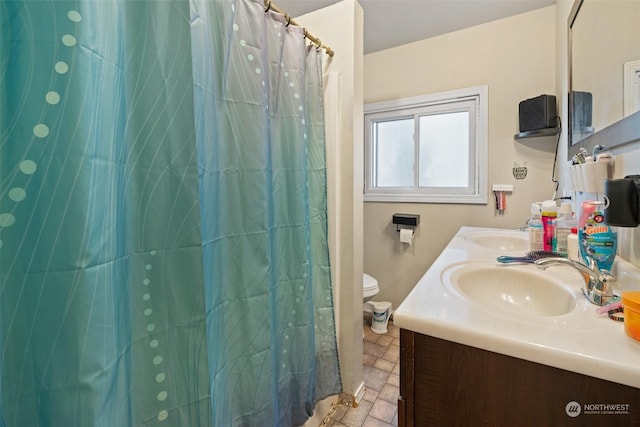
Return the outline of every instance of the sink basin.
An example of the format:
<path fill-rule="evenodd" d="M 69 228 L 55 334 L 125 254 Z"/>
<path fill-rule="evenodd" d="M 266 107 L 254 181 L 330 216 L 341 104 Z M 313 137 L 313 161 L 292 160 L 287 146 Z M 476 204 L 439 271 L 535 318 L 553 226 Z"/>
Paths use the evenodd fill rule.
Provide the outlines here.
<path fill-rule="evenodd" d="M 499 266 L 487 263 L 463 263 L 445 269 L 442 274 L 443 283 L 453 289 L 463 297 L 483 306 L 487 309 L 510 313 L 517 313 L 523 315 L 543 317 L 564 315 L 572 311 L 576 305 L 576 295 L 573 290 L 543 271 L 539 271 L 533 266 Z"/>
<path fill-rule="evenodd" d="M 527 233 L 522 232 L 518 235 L 514 235 L 513 232 L 477 232 L 466 235 L 465 239 L 479 246 L 499 251 L 528 251 L 530 247 Z"/>

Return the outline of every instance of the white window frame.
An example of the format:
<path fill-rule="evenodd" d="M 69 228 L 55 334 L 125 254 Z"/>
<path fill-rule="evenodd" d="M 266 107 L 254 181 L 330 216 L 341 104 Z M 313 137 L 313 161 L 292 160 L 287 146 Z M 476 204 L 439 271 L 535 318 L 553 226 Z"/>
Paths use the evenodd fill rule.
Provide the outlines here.
<path fill-rule="evenodd" d="M 488 85 L 479 86 L 407 98 L 368 104 L 364 105 L 365 139 L 365 168 L 364 202 L 384 202 L 486 204 L 488 197 L 487 193 L 488 145 Z M 470 117 L 470 132 L 475 132 L 475 146 L 470 148 L 470 173 L 473 181 L 472 188 L 450 188 L 418 187 L 417 183 L 411 187 L 378 187 L 374 186 L 375 172 L 375 153 L 372 146 L 373 142 L 372 133 L 374 123 L 386 120 L 392 120 L 415 116 L 441 106 L 445 111 L 447 104 L 470 100 L 475 100 L 475 117 Z M 416 166 L 418 161 L 418 144 L 416 140 Z"/>
<path fill-rule="evenodd" d="M 631 61 L 624 64 L 624 118 L 640 110 L 640 60 L 636 61 Z"/>

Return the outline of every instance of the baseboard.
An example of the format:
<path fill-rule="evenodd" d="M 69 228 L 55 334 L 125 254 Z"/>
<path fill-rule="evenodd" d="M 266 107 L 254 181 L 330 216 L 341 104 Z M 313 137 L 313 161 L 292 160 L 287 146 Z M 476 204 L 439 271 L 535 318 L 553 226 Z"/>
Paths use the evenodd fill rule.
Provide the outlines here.
<path fill-rule="evenodd" d="M 354 395 L 354 397 L 355 403 L 359 405 L 364 396 L 366 391 L 366 386 L 365 388 L 364 380 L 359 386 L 356 391 Z"/>

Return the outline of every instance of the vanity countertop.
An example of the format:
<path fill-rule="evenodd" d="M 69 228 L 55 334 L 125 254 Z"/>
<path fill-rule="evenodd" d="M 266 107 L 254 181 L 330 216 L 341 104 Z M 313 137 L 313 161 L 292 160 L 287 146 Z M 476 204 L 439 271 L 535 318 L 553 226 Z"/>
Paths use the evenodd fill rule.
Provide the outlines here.
<path fill-rule="evenodd" d="M 527 238 L 526 233 L 521 231 L 470 227 L 462 227 L 436 260 L 393 314 L 394 324 L 401 328 L 442 339 L 618 383 L 640 388 L 640 343 L 634 341 L 625 335 L 623 323 L 611 320 L 606 314 L 596 314 L 597 307 L 588 302 L 581 292 L 583 281 L 575 268 L 564 266 L 552 267 L 543 272 L 554 276 L 572 289 L 576 296 L 576 307 L 567 314 L 555 316 L 533 317 L 529 315 L 489 309 L 462 296 L 443 283 L 443 272 L 454 263 L 475 262 L 496 263 L 496 257 L 502 255 L 523 255 L 524 251 L 509 251 L 477 245 L 470 237 L 482 233 L 507 240 L 511 238 Z M 614 273 L 619 277 L 614 287 L 616 293 L 626 290 L 640 290 L 640 270 L 624 260 L 617 258 Z M 533 264 L 515 267 L 542 271 Z"/>

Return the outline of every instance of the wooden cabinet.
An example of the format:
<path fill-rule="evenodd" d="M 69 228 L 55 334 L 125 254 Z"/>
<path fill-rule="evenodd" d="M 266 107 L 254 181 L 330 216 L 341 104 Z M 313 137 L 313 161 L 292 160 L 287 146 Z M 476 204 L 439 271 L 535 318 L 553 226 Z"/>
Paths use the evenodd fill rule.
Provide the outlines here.
<path fill-rule="evenodd" d="M 611 382 L 436 338 L 402 329 L 400 339 L 401 344 L 400 367 L 400 396 L 398 402 L 399 427 L 428 426 L 522 426 L 640 426 L 640 389 Z"/>

